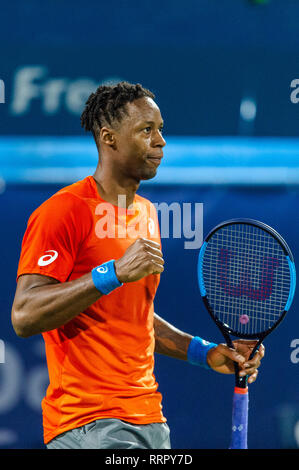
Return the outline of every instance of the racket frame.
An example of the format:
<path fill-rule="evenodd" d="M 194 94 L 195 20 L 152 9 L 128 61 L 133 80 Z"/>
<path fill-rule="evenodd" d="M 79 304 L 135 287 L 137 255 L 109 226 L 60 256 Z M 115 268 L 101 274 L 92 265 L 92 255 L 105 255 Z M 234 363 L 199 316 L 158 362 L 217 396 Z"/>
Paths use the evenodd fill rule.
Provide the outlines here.
<path fill-rule="evenodd" d="M 231 336 L 241 339 L 256 339 L 257 343 L 252 352 L 249 358 L 249 360 L 253 358 L 254 355 L 266 337 L 281 323 L 290 307 L 293 299 L 296 280 L 295 267 L 293 274 L 290 269 L 291 282 L 293 285 L 293 292 L 291 292 L 288 302 L 287 301 L 288 308 L 283 311 L 276 322 L 269 328 L 265 331 L 253 334 L 237 332 L 222 322 L 214 315 L 213 310 L 209 303 L 208 296 L 202 294 L 201 282 L 199 281 L 202 298 L 206 308 L 214 322 L 220 330 L 229 348 L 234 348 Z M 203 244 L 208 243 L 213 234 L 223 227 L 236 224 L 252 225 L 261 229 L 268 233 L 275 238 L 282 248 L 285 254 L 294 265 L 294 259 L 291 251 L 287 244 L 280 234 L 271 227 L 262 222 L 256 220 L 245 218 L 238 218 L 228 220 L 219 224 L 212 229 L 205 238 Z M 246 388 L 248 376 L 242 377 L 239 376 L 239 369 L 237 363 L 235 363 L 235 367 L 236 387 L 242 388 Z M 199 255 L 198 262 L 198 275 L 199 279 L 202 279 L 202 275 L 201 271 L 202 267 L 202 259 L 204 258 Z"/>

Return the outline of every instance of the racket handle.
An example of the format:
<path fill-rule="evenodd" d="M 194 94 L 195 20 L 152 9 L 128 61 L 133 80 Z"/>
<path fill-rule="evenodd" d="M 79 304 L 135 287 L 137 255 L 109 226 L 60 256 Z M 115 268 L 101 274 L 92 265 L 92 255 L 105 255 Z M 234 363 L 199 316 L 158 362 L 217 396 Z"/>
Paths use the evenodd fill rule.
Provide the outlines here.
<path fill-rule="evenodd" d="M 248 394 L 248 389 L 235 387 L 233 401 L 232 424 L 232 437 L 230 449 L 247 449 L 247 438 L 248 416 L 248 403 L 249 399 Z"/>

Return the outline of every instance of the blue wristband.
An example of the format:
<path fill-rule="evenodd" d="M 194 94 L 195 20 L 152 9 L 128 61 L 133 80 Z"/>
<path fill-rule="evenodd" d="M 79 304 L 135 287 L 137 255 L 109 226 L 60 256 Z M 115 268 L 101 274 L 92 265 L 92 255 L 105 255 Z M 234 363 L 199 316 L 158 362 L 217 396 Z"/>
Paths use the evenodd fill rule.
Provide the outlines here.
<path fill-rule="evenodd" d="M 217 346 L 217 344 L 206 341 L 199 337 L 195 336 L 192 339 L 189 345 L 187 353 L 188 362 L 194 365 L 197 365 L 205 368 L 210 369 L 210 367 L 207 362 L 207 354 L 209 350 Z"/>
<path fill-rule="evenodd" d="M 123 285 L 118 279 L 115 272 L 114 261 L 116 260 L 111 260 L 101 265 L 96 267 L 91 271 L 92 275 L 92 279 L 96 288 L 103 294 L 106 295 L 118 287 Z"/>

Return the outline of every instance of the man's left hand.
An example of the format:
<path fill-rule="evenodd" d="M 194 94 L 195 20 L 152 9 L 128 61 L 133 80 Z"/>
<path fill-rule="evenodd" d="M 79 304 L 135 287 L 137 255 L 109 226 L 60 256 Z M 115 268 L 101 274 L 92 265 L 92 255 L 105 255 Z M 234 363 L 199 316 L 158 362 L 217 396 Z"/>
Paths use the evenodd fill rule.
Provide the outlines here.
<path fill-rule="evenodd" d="M 235 373 L 234 362 L 237 362 L 240 370 L 239 374 L 241 377 L 247 375 L 249 376 L 248 383 L 252 383 L 256 380 L 258 373 L 258 368 L 265 353 L 265 347 L 261 344 L 258 350 L 250 361 L 249 357 L 257 342 L 258 341 L 246 340 L 235 340 L 233 343 L 235 349 L 230 348 L 224 344 L 220 344 L 216 347 L 209 350 L 207 357 L 207 362 L 212 369 L 220 373 L 229 374 Z"/>

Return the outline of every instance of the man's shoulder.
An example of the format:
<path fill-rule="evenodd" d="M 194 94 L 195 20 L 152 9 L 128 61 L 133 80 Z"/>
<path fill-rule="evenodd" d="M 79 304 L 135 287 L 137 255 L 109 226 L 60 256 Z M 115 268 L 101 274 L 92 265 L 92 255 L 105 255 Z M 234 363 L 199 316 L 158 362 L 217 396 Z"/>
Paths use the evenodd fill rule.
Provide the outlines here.
<path fill-rule="evenodd" d="M 87 177 L 83 179 L 62 188 L 54 194 L 53 195 L 52 197 L 60 196 L 61 195 L 68 195 L 82 199 L 92 197 L 93 193 L 93 189 L 91 184 L 90 181 L 90 176 L 87 176 Z"/>
<path fill-rule="evenodd" d="M 73 209 L 77 210 L 81 207 L 87 207 L 86 200 L 90 197 L 92 197 L 92 189 L 90 185 L 89 176 L 81 180 L 62 188 L 45 200 L 40 206 L 36 208 L 32 215 L 45 212 L 51 212 L 55 211 L 56 216 L 63 213 L 65 214 L 69 212 Z"/>

